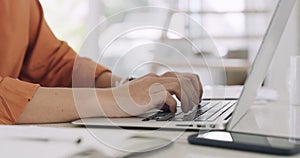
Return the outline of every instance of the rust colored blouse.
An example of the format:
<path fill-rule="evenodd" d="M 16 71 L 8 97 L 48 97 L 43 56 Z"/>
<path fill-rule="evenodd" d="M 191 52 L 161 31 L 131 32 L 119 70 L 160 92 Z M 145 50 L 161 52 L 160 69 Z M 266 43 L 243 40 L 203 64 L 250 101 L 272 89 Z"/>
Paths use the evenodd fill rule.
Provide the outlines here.
<path fill-rule="evenodd" d="M 38 0 L 1 0 L 0 3 L 0 85 L 0 124 L 14 124 L 25 107 L 34 95 L 39 86 L 52 87 L 72 87 L 72 73 L 73 71 L 75 58 L 80 59 L 80 66 L 76 66 L 76 74 L 80 74 L 83 78 L 87 72 L 95 71 L 95 77 L 99 76 L 101 73 L 109 70 L 101 66 L 86 58 L 77 57 L 76 53 L 64 42 L 57 39 L 51 31 L 44 19 L 42 9 Z"/>

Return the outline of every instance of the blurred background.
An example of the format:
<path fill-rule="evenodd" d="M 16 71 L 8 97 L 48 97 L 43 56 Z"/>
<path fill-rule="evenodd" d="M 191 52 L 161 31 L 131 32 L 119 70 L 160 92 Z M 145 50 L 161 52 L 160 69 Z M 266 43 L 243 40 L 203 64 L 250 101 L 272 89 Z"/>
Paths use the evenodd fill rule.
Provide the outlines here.
<path fill-rule="evenodd" d="M 278 0 L 170 0 L 128 0 L 124 1 L 118 0 L 40 0 L 44 9 L 46 19 L 50 26 L 53 30 L 57 37 L 68 42 L 71 47 L 72 47 L 83 56 L 87 56 L 98 62 L 105 65 L 114 70 L 117 75 L 124 76 L 134 72 L 136 76 L 151 72 L 161 73 L 168 70 L 187 71 L 191 71 L 199 74 L 204 85 L 214 85 L 218 84 L 233 85 L 243 85 L 249 69 L 255 57 Z M 91 51 L 82 53 L 80 49 L 87 36 L 90 38 L 91 34 L 89 34 L 100 22 L 108 19 L 112 16 L 126 10 L 147 6 L 173 9 L 177 12 L 169 12 L 162 16 L 156 16 L 147 10 L 143 12 L 123 14 L 113 23 L 107 24 L 105 31 L 112 32 L 119 30 L 126 24 L 130 24 L 147 19 L 152 20 L 154 19 L 167 28 L 171 28 L 183 34 L 185 38 L 168 31 L 159 31 L 151 29 L 145 29 L 133 31 L 126 34 L 114 42 L 105 53 L 100 60 L 96 47 L 102 47 L 97 38 L 95 38 L 95 42 L 91 47 Z M 289 56 L 295 54 L 299 54 L 299 3 L 297 3 L 294 9 L 277 51 L 278 51 L 272 68 L 265 81 L 264 85 L 275 88 L 283 94 L 286 94 L 287 74 L 282 70 L 286 70 L 289 64 Z M 195 49 L 186 39 L 187 38 L 193 41 L 201 41 L 203 45 L 215 45 L 211 48 L 206 48 L 199 50 Z M 154 64 L 156 61 L 168 65 L 167 66 Z M 154 43 L 163 43 L 164 45 Z M 198 27 L 202 26 L 203 30 Z M 206 39 L 209 39 L 208 44 Z M 222 61 L 220 65 L 220 58 Z"/>

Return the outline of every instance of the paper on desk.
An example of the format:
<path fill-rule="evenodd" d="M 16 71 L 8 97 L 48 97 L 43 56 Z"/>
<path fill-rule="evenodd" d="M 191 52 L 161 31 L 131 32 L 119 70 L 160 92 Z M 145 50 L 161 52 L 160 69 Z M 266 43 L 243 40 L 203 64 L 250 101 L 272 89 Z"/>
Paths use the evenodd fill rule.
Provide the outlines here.
<path fill-rule="evenodd" d="M 1 157 L 6 158 L 12 157 L 33 158 L 43 157 L 44 158 L 62 158 L 67 156 L 71 153 L 76 151 L 79 147 L 74 144 L 58 143 L 51 142 L 47 143 L 39 142 L 24 141 L 12 140 L 1 140 L 0 145 Z"/>
<path fill-rule="evenodd" d="M 1 157 L 26 157 L 31 158 L 35 157 L 52 158 L 66 158 L 73 157 L 82 151 L 96 151 L 97 157 L 100 155 L 107 157 L 118 157 L 121 155 L 127 155 L 128 153 L 139 152 L 135 150 L 155 149 L 156 146 L 160 147 L 168 144 L 169 143 L 166 139 L 159 141 L 154 141 L 155 139 L 160 140 L 159 138 L 143 139 L 136 139 L 139 134 L 124 131 L 124 129 L 116 130 L 110 130 L 98 128 L 58 128 L 41 127 L 31 126 L 0 126 L 0 152 Z M 21 139 L 23 138 L 47 138 L 51 141 L 38 141 L 27 139 Z M 80 144 L 76 144 L 74 140 L 78 139 L 79 137 L 83 139 Z M 144 142 L 148 142 L 153 141 L 151 144 Z"/>
<path fill-rule="evenodd" d="M 110 147 L 105 145 L 95 138 L 95 135 L 91 134 L 87 129 L 83 128 L 66 129 L 56 128 L 43 127 L 29 126 L 0 126 L 0 149 L 1 157 L 26 157 L 31 158 L 35 157 L 52 158 L 64 158 L 68 157 L 73 154 L 87 149 L 88 148 L 92 148 L 97 150 L 105 155 L 115 154 L 117 152 Z M 119 138 L 113 135 L 117 133 L 115 133 L 112 132 L 108 133 L 102 133 L 106 138 L 108 134 L 114 138 Z M 82 138 L 82 143 L 78 144 L 74 143 L 77 138 Z M 41 139 L 40 138 L 44 139 L 45 138 L 49 139 L 49 141 L 37 141 L 33 138 Z M 124 136 L 124 139 L 129 138 Z M 27 138 L 29 139 L 22 139 Z"/>
<path fill-rule="evenodd" d="M 43 138 L 56 139 L 58 140 L 62 138 L 65 140 L 75 140 L 75 138 L 62 130 L 60 130 L 49 128 L 42 128 L 27 126 L 0 126 L 0 145 L 1 157 L 29 157 L 27 158 L 40 157 L 50 158 L 57 157 L 64 157 L 77 150 L 80 146 L 71 141 L 65 141 L 67 142 L 61 141 L 31 141 L 30 138 Z"/>
<path fill-rule="evenodd" d="M 238 99 L 243 89 L 243 86 L 204 86 L 204 87 L 203 99 Z M 274 89 L 266 87 L 261 87 L 258 92 L 254 104 L 264 104 L 268 102 L 276 101 L 278 99 L 278 95 L 276 91 Z"/>

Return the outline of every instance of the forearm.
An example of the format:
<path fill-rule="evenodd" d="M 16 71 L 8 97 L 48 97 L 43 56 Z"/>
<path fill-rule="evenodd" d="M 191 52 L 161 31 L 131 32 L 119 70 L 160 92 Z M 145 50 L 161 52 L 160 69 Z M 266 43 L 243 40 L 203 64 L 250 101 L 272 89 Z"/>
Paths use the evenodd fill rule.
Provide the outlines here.
<path fill-rule="evenodd" d="M 99 98 L 95 94 L 95 89 L 91 89 L 61 88 L 39 88 L 33 98 L 28 104 L 20 116 L 17 121 L 18 124 L 31 123 L 48 123 L 63 122 L 67 122 L 81 118 L 91 117 L 95 117 L 104 116 L 104 115 L 97 99 Z M 105 91 L 98 89 L 97 94 L 103 95 L 103 102 L 108 103 L 110 98 L 104 95 L 106 95 Z M 106 104 L 105 107 L 110 104 Z"/>
<path fill-rule="evenodd" d="M 97 89 L 98 88 L 106 88 L 115 87 L 117 82 L 120 82 L 121 80 L 121 78 L 112 74 L 111 72 L 106 72 L 102 73 L 99 77 L 97 77 L 95 81 Z"/>

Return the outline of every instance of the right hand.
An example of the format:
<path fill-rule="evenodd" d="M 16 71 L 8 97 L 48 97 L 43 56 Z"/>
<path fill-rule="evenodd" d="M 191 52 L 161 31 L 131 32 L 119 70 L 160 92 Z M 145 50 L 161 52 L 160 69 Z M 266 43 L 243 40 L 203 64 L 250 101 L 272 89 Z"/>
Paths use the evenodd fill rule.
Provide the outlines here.
<path fill-rule="evenodd" d="M 144 113 L 150 110 L 155 108 L 160 109 L 164 106 L 168 106 L 169 110 L 174 113 L 176 112 L 177 104 L 176 100 L 172 97 L 173 93 L 181 102 L 182 111 L 187 112 L 200 103 L 202 94 L 202 86 L 198 76 L 194 74 L 186 73 L 182 73 L 168 72 L 161 76 L 153 74 L 149 74 L 147 75 L 129 82 L 127 84 L 117 87 L 108 90 L 111 102 L 109 109 L 103 109 L 105 116 L 110 117 L 125 117 L 136 116 Z"/>

